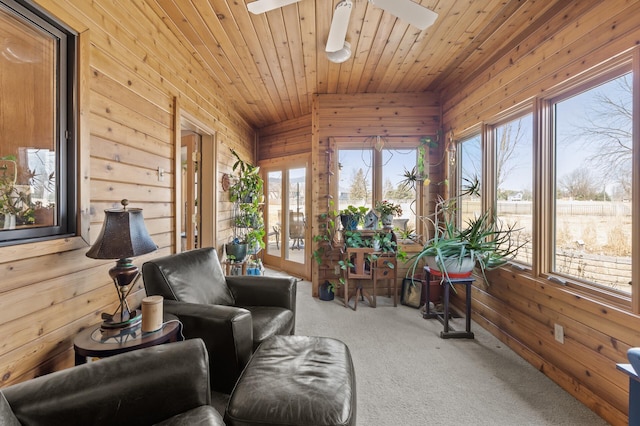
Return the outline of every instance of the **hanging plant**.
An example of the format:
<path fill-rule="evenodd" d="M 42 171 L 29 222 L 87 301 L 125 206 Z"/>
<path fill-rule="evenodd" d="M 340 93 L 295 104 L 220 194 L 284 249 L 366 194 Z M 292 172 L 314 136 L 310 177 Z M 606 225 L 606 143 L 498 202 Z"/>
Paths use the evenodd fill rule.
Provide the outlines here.
<path fill-rule="evenodd" d="M 424 177 L 422 180 L 428 179 L 428 175 L 425 175 L 425 165 L 426 149 L 437 148 L 438 144 L 439 137 L 438 134 L 435 136 L 423 136 L 420 140 L 420 144 L 418 148 L 417 174 Z"/>

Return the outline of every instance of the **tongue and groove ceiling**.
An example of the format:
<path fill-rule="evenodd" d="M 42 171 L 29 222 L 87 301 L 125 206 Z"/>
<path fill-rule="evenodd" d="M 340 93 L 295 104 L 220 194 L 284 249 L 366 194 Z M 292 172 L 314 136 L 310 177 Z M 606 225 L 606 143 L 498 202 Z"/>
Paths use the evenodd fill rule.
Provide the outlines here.
<path fill-rule="evenodd" d="M 219 83 L 242 116 L 256 129 L 310 114 L 313 94 L 402 93 L 431 91 L 438 92 L 465 82 L 492 65 L 496 58 L 502 56 L 553 16 L 572 5 L 575 1 L 557 0 L 415 0 L 439 14 L 434 25 L 421 31 L 364 0 L 354 0 L 346 39 L 352 46 L 352 58 L 341 64 L 329 62 L 324 51 L 333 11 L 339 0 L 305 0 L 259 15 L 248 12 L 246 0 L 147 0 L 176 35 L 210 71 L 213 79 Z"/>

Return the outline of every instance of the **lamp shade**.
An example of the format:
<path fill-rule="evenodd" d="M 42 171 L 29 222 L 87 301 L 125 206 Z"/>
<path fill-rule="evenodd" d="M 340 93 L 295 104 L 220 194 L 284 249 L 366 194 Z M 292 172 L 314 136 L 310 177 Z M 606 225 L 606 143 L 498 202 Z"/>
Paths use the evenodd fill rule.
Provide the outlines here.
<path fill-rule="evenodd" d="M 123 209 L 109 209 L 105 210 L 105 218 L 101 232 L 97 240 L 85 255 L 88 257 L 98 259 L 120 259 L 138 256 L 155 251 L 158 248 L 151 238 L 145 226 L 142 213 L 142 209 L 127 209 L 123 199 Z"/>

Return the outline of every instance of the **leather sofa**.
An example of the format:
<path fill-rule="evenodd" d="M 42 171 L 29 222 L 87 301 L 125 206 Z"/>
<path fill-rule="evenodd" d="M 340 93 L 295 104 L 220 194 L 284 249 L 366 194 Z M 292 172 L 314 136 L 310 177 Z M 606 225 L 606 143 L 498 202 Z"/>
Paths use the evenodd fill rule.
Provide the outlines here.
<path fill-rule="evenodd" d="M 202 248 L 153 259 L 143 264 L 142 271 L 147 295 L 160 295 L 164 297 L 163 312 L 177 316 L 182 323 L 185 338 L 202 338 L 211 357 L 212 389 L 229 394 L 249 360 L 254 350 L 265 340 L 275 335 L 293 335 L 295 330 L 296 300 L 296 281 L 292 278 L 253 276 L 225 276 L 215 248 Z"/>
<path fill-rule="evenodd" d="M 193 340 L 166 344 L 125 353 L 46 375 L 4 388 L 0 393 L 0 424 L 7 426 L 36 426 L 47 425 L 84 426 L 89 425 L 96 426 L 187 425 L 224 425 L 222 417 L 211 404 L 207 351 L 202 340 Z"/>

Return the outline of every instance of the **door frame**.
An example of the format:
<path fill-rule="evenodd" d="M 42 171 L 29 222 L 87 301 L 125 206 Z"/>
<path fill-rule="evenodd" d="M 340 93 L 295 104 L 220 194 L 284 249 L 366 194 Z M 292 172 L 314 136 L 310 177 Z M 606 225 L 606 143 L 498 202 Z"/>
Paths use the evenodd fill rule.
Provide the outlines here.
<path fill-rule="evenodd" d="M 278 269 L 305 279 L 310 280 L 311 276 L 311 264 L 312 256 L 310 251 L 312 247 L 311 240 L 311 224 L 310 217 L 312 196 L 305 196 L 304 206 L 307 218 L 304 234 L 305 236 L 303 263 L 294 262 L 286 259 L 285 253 L 288 249 L 289 238 L 283 231 L 288 228 L 289 214 L 281 214 L 282 225 L 280 228 L 280 256 L 269 255 L 265 248 L 263 260 L 266 265 Z M 301 154 L 274 159 L 264 160 L 259 163 L 263 179 L 267 181 L 268 173 L 272 171 L 282 171 L 282 194 L 286 194 L 284 185 L 288 184 L 288 173 L 284 173 L 289 169 L 294 169 L 305 168 L 305 186 L 308 195 L 311 187 L 311 153 L 307 154 Z M 288 197 L 283 196 L 281 208 L 282 212 L 288 212 L 290 207 L 288 203 Z M 265 199 L 268 199 L 268 188 L 265 184 Z M 268 243 L 268 235 L 265 235 L 265 243 Z M 269 208 L 265 203 L 265 209 Z M 267 209 L 264 213 L 268 213 Z"/>
<path fill-rule="evenodd" d="M 217 132 L 180 107 L 180 102 L 174 97 L 175 118 L 174 123 L 175 132 L 174 153 L 174 252 L 178 254 L 181 250 L 181 225 L 182 217 L 181 194 L 182 183 L 181 172 L 181 136 L 183 131 L 191 131 L 199 134 L 201 139 L 200 144 L 201 152 L 199 168 L 201 181 L 200 194 L 201 198 L 198 203 L 200 218 L 200 227 L 198 231 L 198 247 L 215 247 L 217 242 L 217 223 L 215 219 L 217 215 L 218 186 L 216 178 L 218 168 L 217 161 Z"/>
<path fill-rule="evenodd" d="M 197 207 L 197 201 L 201 196 L 201 182 L 202 178 L 199 175 L 203 167 L 196 167 L 201 161 L 201 143 L 202 137 L 199 133 L 192 131 L 183 129 L 181 139 L 181 147 L 186 149 L 185 155 L 181 157 L 181 174 L 184 170 L 184 178 L 181 185 L 181 189 L 184 218 L 183 218 L 185 238 L 184 243 L 184 249 L 187 250 L 197 248 L 197 233 L 201 226 L 201 215 Z M 179 232 L 183 232 L 182 227 Z M 181 245 L 181 252 L 183 248 Z"/>

